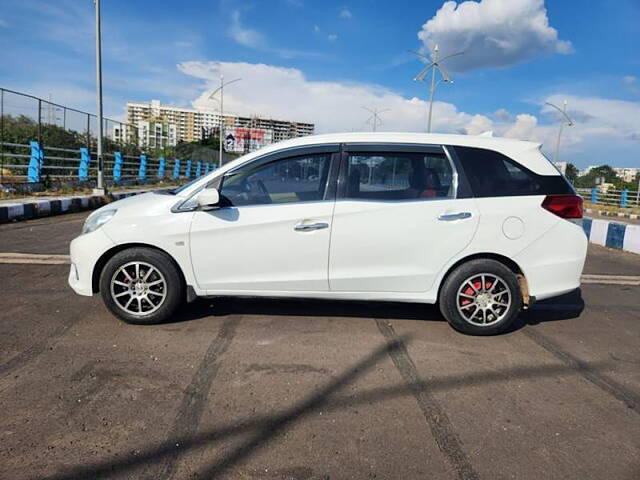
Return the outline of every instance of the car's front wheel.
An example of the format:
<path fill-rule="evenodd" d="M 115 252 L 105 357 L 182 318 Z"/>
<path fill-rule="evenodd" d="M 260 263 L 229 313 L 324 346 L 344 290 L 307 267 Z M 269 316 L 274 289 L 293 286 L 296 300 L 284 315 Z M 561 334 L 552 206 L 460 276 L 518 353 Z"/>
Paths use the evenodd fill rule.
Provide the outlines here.
<path fill-rule="evenodd" d="M 181 275 L 175 263 L 163 252 L 148 248 L 130 248 L 117 253 L 105 264 L 100 277 L 100 290 L 104 303 L 111 312 L 121 319 L 128 323 L 141 324 L 153 324 L 162 322 L 170 318 L 180 305 L 184 297 L 184 287 Z"/>
<path fill-rule="evenodd" d="M 476 259 L 463 264 L 456 268 L 447 278 L 441 290 L 439 301 L 441 311 L 447 320 L 456 330 L 473 335 L 491 335 L 503 332 L 513 323 L 522 307 L 522 295 L 516 276 L 510 269 L 500 262 L 489 259 Z"/>

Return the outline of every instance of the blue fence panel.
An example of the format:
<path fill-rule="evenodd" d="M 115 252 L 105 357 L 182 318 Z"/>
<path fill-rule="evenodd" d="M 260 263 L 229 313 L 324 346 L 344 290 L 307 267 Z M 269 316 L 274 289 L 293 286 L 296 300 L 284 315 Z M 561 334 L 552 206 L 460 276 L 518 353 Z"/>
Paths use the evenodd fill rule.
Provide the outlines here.
<path fill-rule="evenodd" d="M 185 178 L 190 179 L 191 175 L 191 160 L 187 160 L 186 163 L 185 174 Z"/>
<path fill-rule="evenodd" d="M 178 180 L 179 179 L 180 171 L 180 161 L 179 159 L 175 159 L 174 162 L 173 174 L 173 178 L 174 180 Z"/>
<path fill-rule="evenodd" d="M 158 178 L 163 178 L 165 174 L 165 171 L 166 161 L 164 157 L 160 157 L 159 160 L 159 165 L 157 175 Z"/>
<path fill-rule="evenodd" d="M 196 165 L 196 169 L 195 176 L 196 178 L 201 176 L 201 161 L 198 161 Z"/>
<path fill-rule="evenodd" d="M 205 168 L 204 173 L 205 175 L 208 174 L 208 173 L 210 169 L 210 163 L 208 162 L 205 163 Z"/>
<path fill-rule="evenodd" d="M 90 162 L 91 158 L 90 156 L 89 149 L 83 146 L 80 150 L 80 163 L 78 173 L 78 177 L 80 181 L 85 181 L 88 179 Z"/>
<path fill-rule="evenodd" d="M 121 180 L 122 174 L 123 159 L 122 154 L 121 152 L 114 152 L 113 181 L 118 182 Z"/>
<path fill-rule="evenodd" d="M 146 169 L 147 159 L 146 155 L 142 154 L 141 156 L 140 154 L 140 162 L 138 176 L 140 180 L 144 180 L 146 176 Z"/>
<path fill-rule="evenodd" d="M 27 175 L 28 177 L 28 182 L 40 182 L 40 175 L 43 164 L 43 151 L 38 141 L 30 141 L 31 152 Z"/>
<path fill-rule="evenodd" d="M 593 203 L 597 203 L 598 199 L 598 189 L 597 187 L 593 187 L 591 190 L 591 202 Z"/>
<path fill-rule="evenodd" d="M 620 206 L 624 208 L 625 207 L 627 207 L 628 203 L 628 189 L 624 189 L 621 193 L 621 195 Z"/>

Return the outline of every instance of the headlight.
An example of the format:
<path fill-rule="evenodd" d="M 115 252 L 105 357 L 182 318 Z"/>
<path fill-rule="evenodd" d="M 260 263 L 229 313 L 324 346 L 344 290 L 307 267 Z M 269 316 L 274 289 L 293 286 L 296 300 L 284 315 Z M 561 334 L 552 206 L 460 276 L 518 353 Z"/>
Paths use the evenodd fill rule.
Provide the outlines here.
<path fill-rule="evenodd" d="M 91 215 L 87 218 L 83 226 L 82 230 L 82 234 L 90 233 L 96 230 L 106 223 L 114 216 L 117 211 L 116 209 L 108 209 Z"/>

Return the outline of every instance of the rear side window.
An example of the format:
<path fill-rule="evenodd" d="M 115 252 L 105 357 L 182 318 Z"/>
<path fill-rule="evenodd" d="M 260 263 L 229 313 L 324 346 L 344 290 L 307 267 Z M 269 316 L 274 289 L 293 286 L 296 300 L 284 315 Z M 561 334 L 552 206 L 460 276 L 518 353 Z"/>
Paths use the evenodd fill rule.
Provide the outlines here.
<path fill-rule="evenodd" d="M 529 195 L 572 194 L 573 190 L 562 175 L 539 175 L 518 164 L 503 154 L 490 150 L 468 147 L 462 147 L 456 146 L 455 150 L 475 197 L 525 196 Z"/>
<path fill-rule="evenodd" d="M 450 163 L 444 155 L 434 154 L 401 152 L 395 153 L 388 152 L 380 153 L 364 152 L 350 154 L 348 160 L 346 197 L 353 199 L 398 200 L 450 198 L 453 194 L 453 173 Z"/>

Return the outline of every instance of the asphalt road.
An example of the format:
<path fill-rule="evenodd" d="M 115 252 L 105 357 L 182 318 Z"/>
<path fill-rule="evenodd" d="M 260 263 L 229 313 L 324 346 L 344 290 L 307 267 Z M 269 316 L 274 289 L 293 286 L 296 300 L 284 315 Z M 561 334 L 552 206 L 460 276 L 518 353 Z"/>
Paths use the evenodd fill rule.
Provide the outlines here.
<path fill-rule="evenodd" d="M 66 285 L 67 265 L 0 264 L 2 288 L 0 321 L 0 478 L 147 478 L 340 479 L 344 478 L 517 479 L 638 479 L 640 471 L 640 286 L 585 284 L 581 292 L 540 304 L 522 316 L 514 332 L 491 338 L 466 337 L 450 329 L 435 308 L 417 305 L 303 301 L 231 300 L 199 301 L 186 307 L 172 323 L 149 327 L 125 325 L 109 315 L 98 298 L 77 297 Z M 65 254 L 86 213 L 0 226 L 0 252 Z M 640 275 L 640 256 L 594 247 L 590 251 L 585 274 Z"/>

